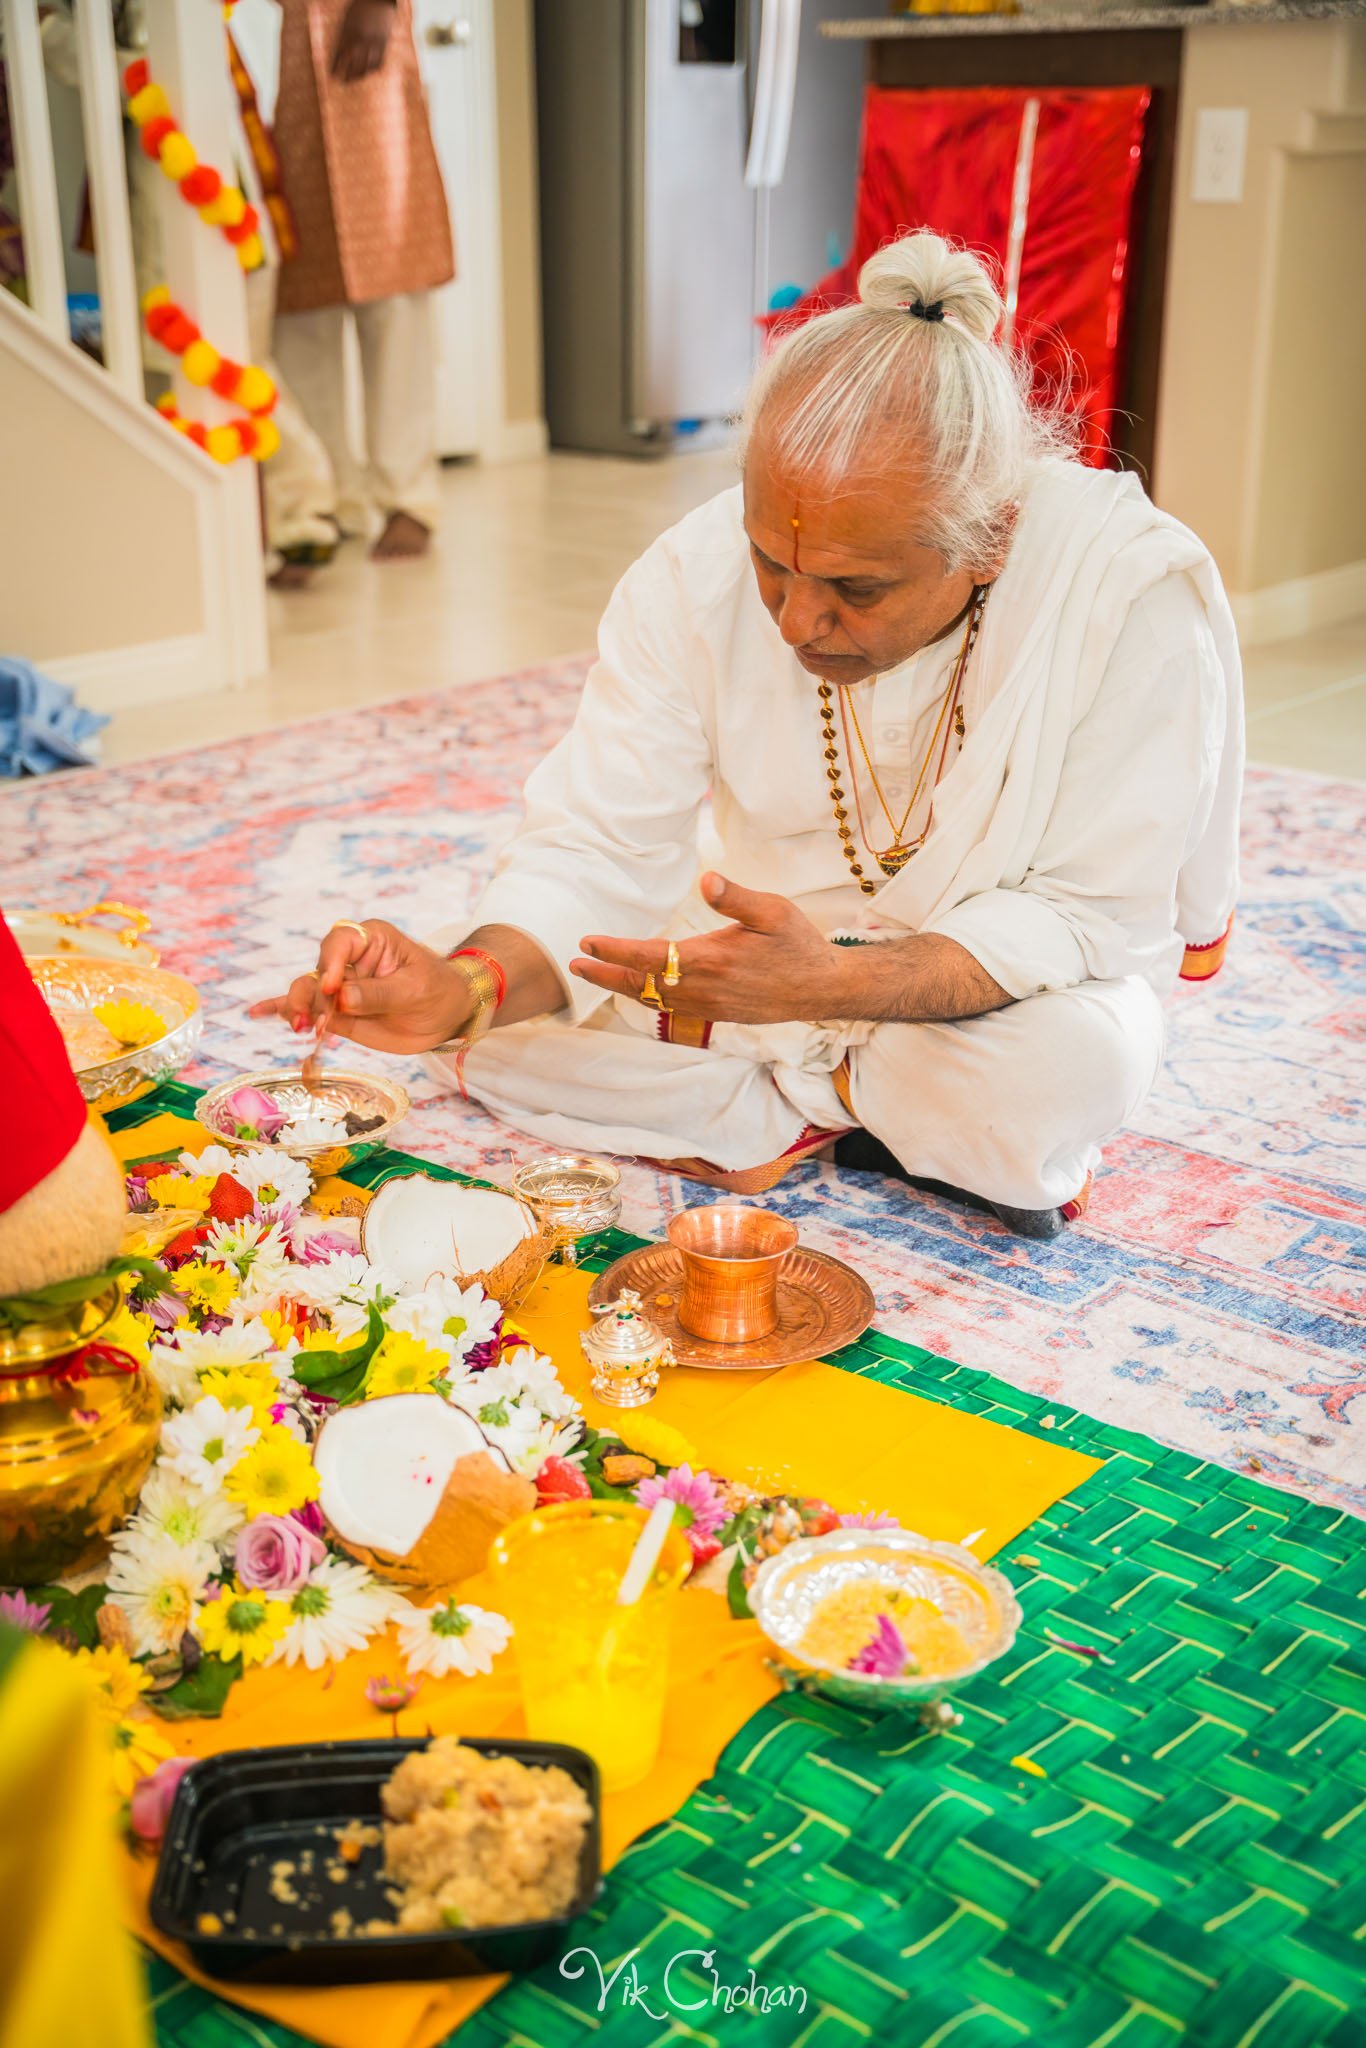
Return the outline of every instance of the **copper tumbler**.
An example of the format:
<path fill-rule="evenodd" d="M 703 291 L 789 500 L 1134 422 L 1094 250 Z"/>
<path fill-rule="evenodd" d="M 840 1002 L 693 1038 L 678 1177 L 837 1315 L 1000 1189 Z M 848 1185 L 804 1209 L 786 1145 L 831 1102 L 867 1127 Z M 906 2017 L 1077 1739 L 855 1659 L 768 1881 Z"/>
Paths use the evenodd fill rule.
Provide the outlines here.
<path fill-rule="evenodd" d="M 689 1210 L 671 1220 L 667 1238 L 682 1256 L 683 1290 L 677 1311 L 679 1323 L 692 1335 L 713 1343 L 742 1344 L 770 1336 L 778 1326 L 777 1285 L 783 1262 L 799 1241 L 796 1226 L 775 1213 L 727 1202 Z"/>

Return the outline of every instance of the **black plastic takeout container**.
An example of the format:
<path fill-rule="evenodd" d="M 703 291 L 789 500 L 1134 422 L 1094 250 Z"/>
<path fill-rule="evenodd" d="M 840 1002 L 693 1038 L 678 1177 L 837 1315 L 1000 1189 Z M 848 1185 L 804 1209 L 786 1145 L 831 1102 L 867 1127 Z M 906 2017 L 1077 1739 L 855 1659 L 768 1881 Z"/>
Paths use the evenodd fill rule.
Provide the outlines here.
<path fill-rule="evenodd" d="M 377 1824 L 382 1820 L 381 1788 L 403 1757 L 428 1746 L 428 1739 L 376 1739 L 225 1752 L 195 1763 L 178 1786 L 150 1900 L 151 1921 L 164 1934 L 184 1944 L 199 1970 L 218 1979 L 314 1985 L 443 1978 L 529 1970 L 556 1953 L 569 1923 L 593 1902 L 600 1885 L 600 1794 L 597 1767 L 585 1752 L 569 1746 L 520 1740 L 468 1739 L 468 1747 L 533 1765 L 560 1765 L 584 1789 L 591 1808 L 575 1898 L 564 1916 L 505 1927 L 384 1936 L 333 1935 L 330 1915 L 345 1906 L 356 1923 L 394 1916 L 386 1898 L 382 1845 L 366 1846 L 341 1883 L 327 1877 L 325 1865 L 338 1859 L 334 1833 L 352 1821 Z M 283 1859 L 294 1864 L 298 1903 L 283 1903 L 271 1894 L 272 1867 Z M 222 1933 L 201 1933 L 201 1915 L 214 1915 L 224 1922 Z M 304 1880 L 297 1869 L 304 1851 L 313 1851 L 313 1875 Z"/>

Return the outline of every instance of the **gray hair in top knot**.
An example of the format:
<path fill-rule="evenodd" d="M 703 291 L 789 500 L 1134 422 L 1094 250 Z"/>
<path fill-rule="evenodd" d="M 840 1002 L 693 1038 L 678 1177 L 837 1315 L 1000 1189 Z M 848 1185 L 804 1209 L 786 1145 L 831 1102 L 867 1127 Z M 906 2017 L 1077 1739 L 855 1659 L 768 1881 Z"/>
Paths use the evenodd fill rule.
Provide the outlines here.
<path fill-rule="evenodd" d="M 810 318 L 783 337 L 754 376 L 741 421 L 741 464 L 760 430 L 767 456 L 828 486 L 887 472 L 911 460 L 924 492 L 922 541 L 942 554 L 949 570 L 997 562 L 1008 538 L 1013 512 L 1038 463 L 1075 452 L 1076 429 L 1068 415 L 1033 399 L 1028 361 L 996 337 L 1004 307 L 991 277 L 978 257 L 928 231 L 917 231 L 886 245 L 863 265 L 858 280 L 859 303 Z"/>

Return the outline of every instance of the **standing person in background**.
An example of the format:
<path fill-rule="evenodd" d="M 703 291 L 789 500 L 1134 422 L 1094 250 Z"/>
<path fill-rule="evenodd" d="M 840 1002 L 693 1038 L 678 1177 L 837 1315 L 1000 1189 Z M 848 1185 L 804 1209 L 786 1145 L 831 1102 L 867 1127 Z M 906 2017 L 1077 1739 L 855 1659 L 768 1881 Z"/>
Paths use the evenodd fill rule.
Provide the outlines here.
<path fill-rule="evenodd" d="M 378 560 L 425 553 L 439 511 L 435 434 L 435 374 L 431 292 L 455 275 L 449 218 L 427 114 L 413 34 L 411 0 L 282 0 L 283 26 L 275 135 L 299 232 L 300 254 L 280 278 L 276 346 L 282 369 L 331 456 L 341 530 L 362 533 L 372 507 L 384 522 L 372 552 Z M 350 454 L 344 397 L 343 344 L 347 318 L 356 323 L 363 373 L 368 470 L 362 478 Z"/>

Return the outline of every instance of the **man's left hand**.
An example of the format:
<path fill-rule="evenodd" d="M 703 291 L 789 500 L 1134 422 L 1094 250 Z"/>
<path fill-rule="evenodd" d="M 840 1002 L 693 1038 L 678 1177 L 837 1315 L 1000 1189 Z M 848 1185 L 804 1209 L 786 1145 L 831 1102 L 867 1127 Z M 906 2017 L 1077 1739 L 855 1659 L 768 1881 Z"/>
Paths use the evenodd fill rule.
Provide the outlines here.
<path fill-rule="evenodd" d="M 843 981 L 841 953 L 798 908 L 779 895 L 746 890 L 713 873 L 702 876 L 701 891 L 711 907 L 735 921 L 719 930 L 683 941 L 678 948 L 681 981 L 670 989 L 661 980 L 667 959 L 667 940 L 635 942 L 595 935 L 582 940 L 583 954 L 571 963 L 571 972 L 592 985 L 639 1000 L 647 973 L 651 973 L 665 1006 L 683 1015 L 749 1024 L 840 1018 Z"/>
<path fill-rule="evenodd" d="M 384 63 L 397 11 L 394 0 L 350 0 L 337 40 L 331 66 L 332 75 L 341 82 L 354 82 L 380 69 Z"/>

